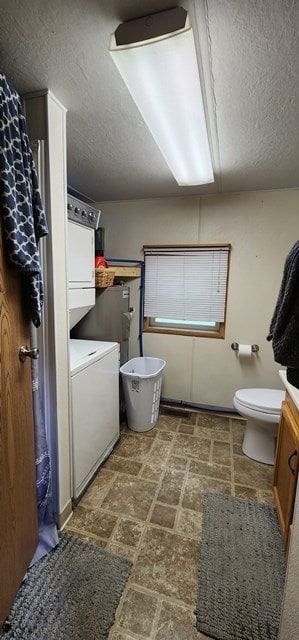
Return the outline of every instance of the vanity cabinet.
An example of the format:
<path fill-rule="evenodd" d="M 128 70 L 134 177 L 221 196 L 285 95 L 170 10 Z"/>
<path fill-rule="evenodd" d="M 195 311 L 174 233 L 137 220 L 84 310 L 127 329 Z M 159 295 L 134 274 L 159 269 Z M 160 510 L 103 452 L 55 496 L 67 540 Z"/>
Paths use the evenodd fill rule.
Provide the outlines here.
<path fill-rule="evenodd" d="M 299 412 L 290 395 L 286 391 L 286 398 L 282 405 L 281 417 L 279 427 L 278 438 L 274 471 L 273 488 L 274 498 L 286 552 L 287 554 L 292 520 L 296 490 L 299 462 Z"/>

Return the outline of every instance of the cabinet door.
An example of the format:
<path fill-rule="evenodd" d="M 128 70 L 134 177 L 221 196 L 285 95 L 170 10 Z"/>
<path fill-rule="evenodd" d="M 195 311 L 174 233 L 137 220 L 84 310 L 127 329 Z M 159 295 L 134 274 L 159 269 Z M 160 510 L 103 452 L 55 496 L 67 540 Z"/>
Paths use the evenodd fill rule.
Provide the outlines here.
<path fill-rule="evenodd" d="M 286 547 L 288 543 L 289 528 L 292 521 L 298 471 L 298 446 L 299 442 L 298 435 L 298 427 L 296 423 L 295 418 L 288 404 L 285 401 L 282 406 L 282 411 L 280 423 L 274 474 L 273 487 L 274 496 L 283 539 Z"/>

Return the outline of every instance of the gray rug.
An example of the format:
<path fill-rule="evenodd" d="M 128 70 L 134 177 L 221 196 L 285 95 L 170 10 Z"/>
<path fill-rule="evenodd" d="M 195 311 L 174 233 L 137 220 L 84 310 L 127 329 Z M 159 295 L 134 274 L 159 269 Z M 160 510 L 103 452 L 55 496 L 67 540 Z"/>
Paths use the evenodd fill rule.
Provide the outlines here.
<path fill-rule="evenodd" d="M 58 546 L 29 570 L 26 579 L 22 584 L 8 618 L 7 630 L 0 633 L 0 639 L 27 640 L 102 640 L 107 638 L 114 619 L 116 610 L 131 569 L 132 562 L 89 543 L 63 533 Z"/>
<path fill-rule="evenodd" d="M 207 493 L 204 499 L 202 538 L 199 567 L 199 579 L 196 616 L 196 630 L 219 640 L 276 640 L 278 632 L 285 574 L 284 550 L 275 508 L 269 505 L 221 494 Z"/>

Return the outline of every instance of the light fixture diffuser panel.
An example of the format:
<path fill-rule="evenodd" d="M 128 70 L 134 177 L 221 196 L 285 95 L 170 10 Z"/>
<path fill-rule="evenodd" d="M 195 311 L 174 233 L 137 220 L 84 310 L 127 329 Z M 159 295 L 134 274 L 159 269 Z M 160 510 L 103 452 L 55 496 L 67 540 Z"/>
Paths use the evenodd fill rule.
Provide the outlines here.
<path fill-rule="evenodd" d="M 113 35 L 110 50 L 113 59 L 128 89 L 177 182 L 182 186 L 200 185 L 213 182 L 214 179 L 197 61 L 192 28 L 186 29 L 154 39 L 123 46 L 117 46 Z"/>

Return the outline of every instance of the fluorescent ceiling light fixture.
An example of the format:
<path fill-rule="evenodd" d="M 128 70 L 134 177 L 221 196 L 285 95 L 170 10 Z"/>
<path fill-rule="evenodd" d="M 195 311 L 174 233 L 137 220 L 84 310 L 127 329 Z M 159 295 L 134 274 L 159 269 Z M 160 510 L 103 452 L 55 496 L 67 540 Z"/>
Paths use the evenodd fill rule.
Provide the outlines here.
<path fill-rule="evenodd" d="M 178 8 L 120 24 L 111 38 L 109 51 L 129 91 L 178 184 L 182 186 L 198 185 L 214 182 L 213 171 L 198 67 L 193 33 L 187 12 L 182 8 Z"/>

